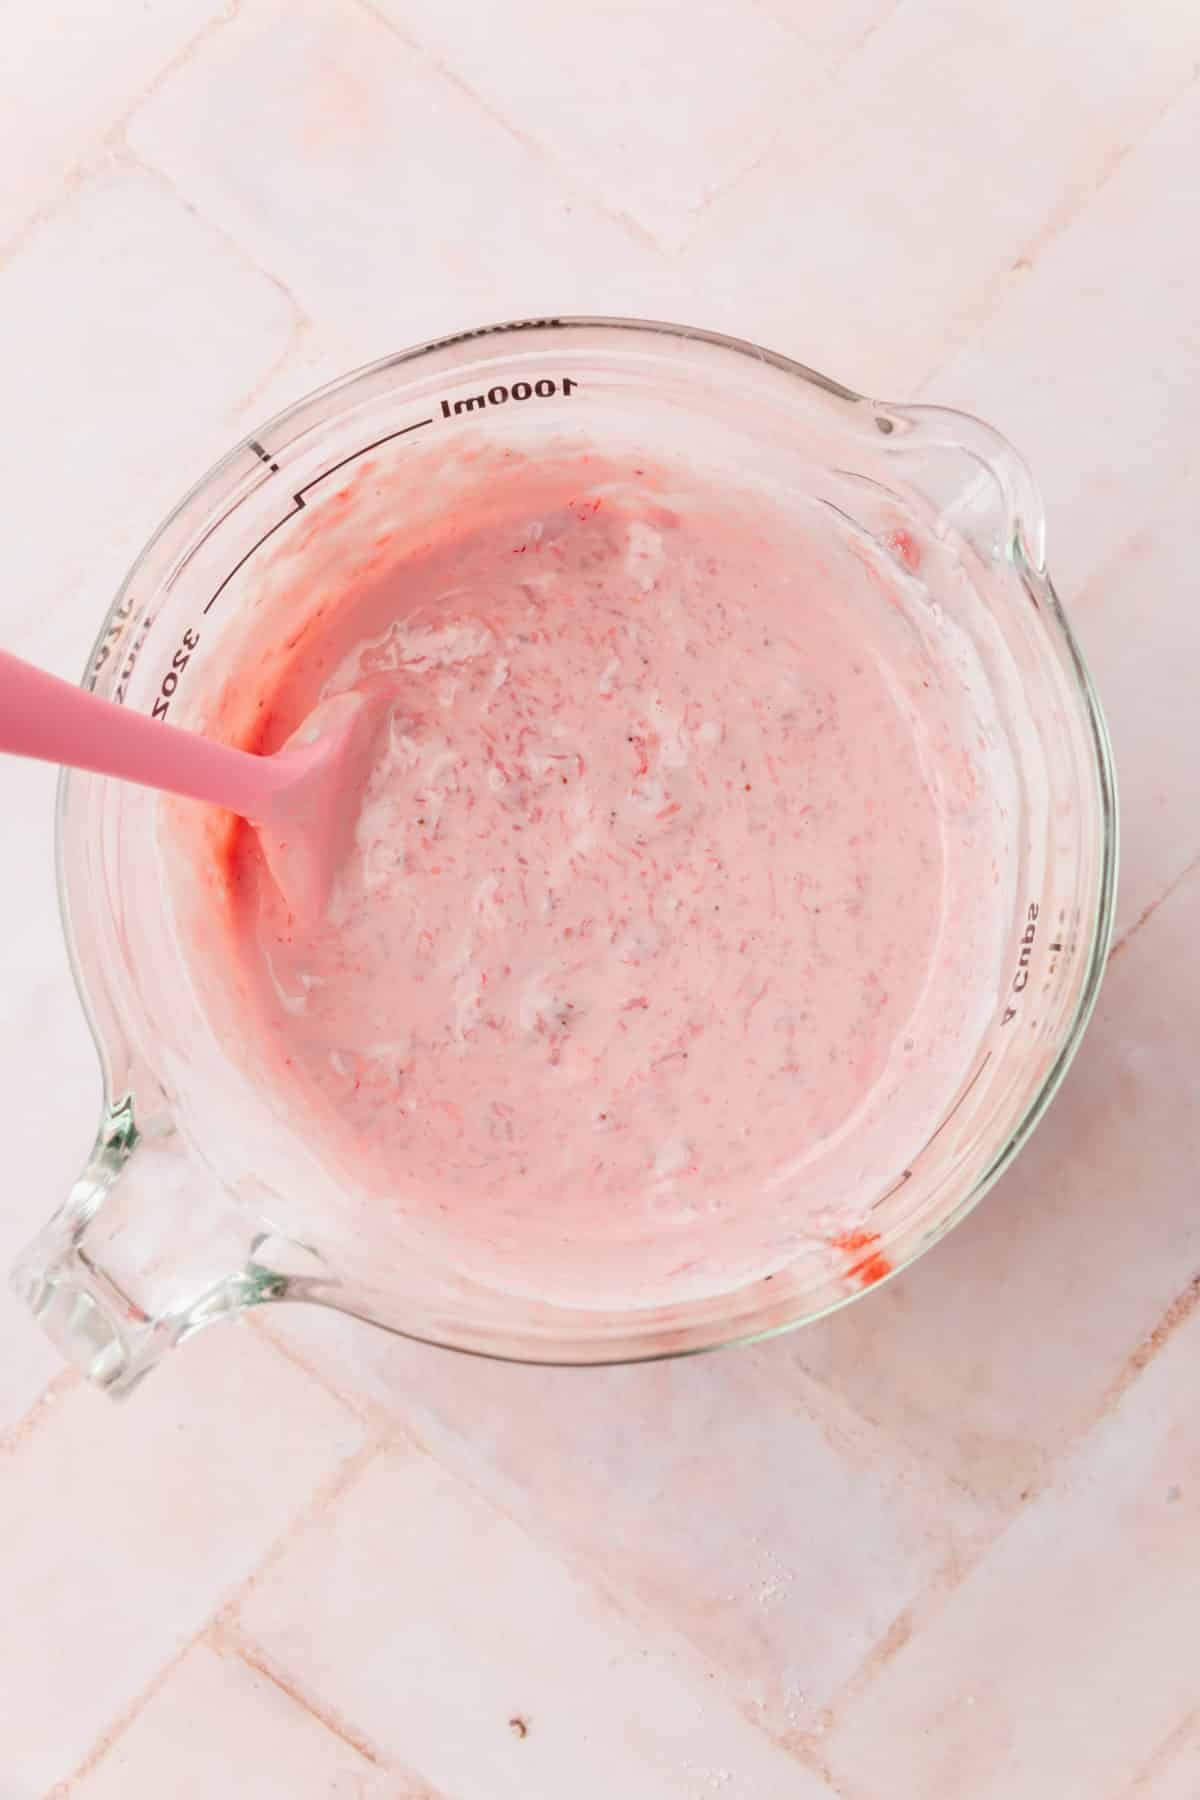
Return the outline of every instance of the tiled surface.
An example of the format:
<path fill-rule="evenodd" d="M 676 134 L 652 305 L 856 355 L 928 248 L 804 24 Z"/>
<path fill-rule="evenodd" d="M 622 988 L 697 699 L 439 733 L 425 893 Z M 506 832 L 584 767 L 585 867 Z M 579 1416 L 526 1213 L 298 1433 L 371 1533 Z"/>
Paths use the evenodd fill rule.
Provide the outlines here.
<path fill-rule="evenodd" d="M 250 1576 L 273 1545 L 361 1446 L 362 1425 L 353 1413 L 279 1357 L 249 1328 L 232 1327 L 211 1337 L 207 1356 L 143 1389 L 136 1403 L 117 1409 L 87 1387 L 72 1386 L 16 1437 L 0 1488 L 6 1628 L 0 1638 L 0 1735 L 8 1768 L 36 1787 L 66 1777 L 228 1595 Z"/>
<path fill-rule="evenodd" d="M 0 323 L 7 419 L 5 644 L 73 674 L 128 560 L 177 494 L 239 430 L 341 368 L 456 325 L 564 309 L 680 317 L 758 337 L 865 388 L 962 404 L 996 420 L 1025 451 L 1047 491 L 1053 564 L 1107 702 L 1124 785 L 1126 862 L 1115 959 L 1089 1039 L 1049 1119 L 995 1195 L 939 1251 L 864 1306 L 754 1351 L 665 1368 L 570 1374 L 474 1365 L 300 1311 L 201 1337 L 116 1410 L 67 1375 L 13 1302 L 0 1299 L 0 1797 L 241 1793 L 399 1800 L 588 1800 L 616 1793 L 656 1800 L 1193 1800 L 1200 1791 L 1197 1355 L 1200 978 L 1200 646 L 1192 571 L 1199 412 L 1200 23 L 1190 0 L 1023 0 L 991 13 L 927 0 L 436 4 L 431 0 L 191 0 L 107 10 L 50 0 L 7 19 L 1 72 Z M 54 921 L 50 771 L 4 767 L 0 799 L 23 871 L 0 905 L 0 1074 L 9 1108 L 2 1259 L 40 1223 L 79 1165 L 96 1107 L 96 1076 Z"/>
<path fill-rule="evenodd" d="M 8 345 L 5 390 L 12 422 L 5 456 L 10 588 L 5 603 L 6 639 L 21 649 L 23 632 L 36 628 L 48 645 L 80 669 L 111 595 L 137 551 L 201 466 L 227 448 L 244 407 L 290 346 L 295 310 L 286 291 L 217 227 L 181 204 L 161 175 L 102 150 L 95 167 L 73 183 L 57 209 L 38 221 L 11 256 L 0 277 L 0 338 Z"/>
<path fill-rule="evenodd" d="M 1071 1800 L 1122 1793 L 1163 1738 L 1195 1705 L 1194 1625 L 1200 1582 L 1195 1549 L 1200 1521 L 1200 1428 L 1193 1403 L 1200 1317 L 1193 1311 L 1093 1436 L 1059 1466 L 1053 1491 L 1022 1513 L 926 1626 L 905 1644 L 879 1679 L 841 1714 L 825 1745 L 831 1768 L 858 1791 L 886 1793 L 899 1738 L 908 1748 L 906 1778 L 922 1800 L 1009 1800 L 1009 1796 L 1043 1792 Z"/>
<path fill-rule="evenodd" d="M 807 50 L 755 0 L 743 0 L 735 17 L 723 0 L 673 0 L 647 7 L 630 0 L 581 0 L 567 8 L 552 0 L 531 0 L 518 11 L 523 29 L 514 32 L 512 7 L 478 7 L 473 0 L 373 0 L 374 7 L 406 37 L 421 44 L 512 133 L 531 142 L 603 205 L 669 252 L 680 248 L 703 209 L 770 153 L 787 110 L 808 100 L 828 74 L 828 58 Z M 578 72 L 591 64 L 590 78 L 581 82 Z"/>
<path fill-rule="evenodd" d="M 296 1690 L 326 1696 L 383 1758 L 411 1759 L 444 1792 L 469 1800 L 514 1800 L 571 1792 L 583 1761 L 596 1794 L 627 1794 L 631 1800 L 667 1800 L 727 1787 L 768 1800 L 821 1800 L 824 1785 L 754 1728 L 712 1678 L 712 1666 L 688 1653 L 668 1625 L 651 1635 L 552 1543 L 542 1543 L 465 1483 L 419 1451 L 384 1453 L 345 1494 L 333 1519 L 317 1521 L 255 1586 L 240 1613 L 240 1629 Z"/>
<path fill-rule="evenodd" d="M 3 65 L 4 128 L 10 175 L 0 193 L 0 244 L 6 244 L 42 210 L 52 211 L 75 180 L 78 168 L 94 160 L 98 146 L 112 135 L 174 60 L 186 54 L 203 34 L 226 19 L 233 8 L 219 0 L 180 0 L 118 10 L 100 31 L 91 0 L 62 0 L 53 6 L 28 8 L 17 27 L 6 32 Z"/>
<path fill-rule="evenodd" d="M 1183 7 L 1151 6 L 1135 18 L 1119 0 L 1095 0 L 1084 32 L 1071 4 L 1013 0 L 964 29 L 963 9 L 950 3 L 895 6 L 836 78 L 796 95 L 770 148 L 747 179 L 715 199 L 684 254 L 685 264 L 732 320 L 744 316 L 748 298 L 764 339 L 866 391 L 906 397 L 994 312 L 1007 315 L 1042 247 L 1085 206 L 1098 181 L 1187 83 L 1190 64 L 1179 55 Z M 1052 321 L 1062 331 L 1072 323 L 1069 310 Z"/>
<path fill-rule="evenodd" d="M 502 316 L 529 316 L 548 311 L 629 310 L 645 281 L 663 283 L 666 306 L 680 303 L 661 258 L 604 209 L 600 199 L 483 105 L 434 59 L 372 10 L 320 0 L 249 0 L 228 30 L 208 38 L 131 119 L 127 138 L 136 154 L 169 176 L 182 200 L 224 223 L 236 240 L 283 280 L 313 321 L 313 332 L 337 344 L 346 366 L 402 345 Z M 259 141 L 248 155 L 244 122 L 253 119 Z M 604 270 L 600 308 L 594 304 L 597 270 Z"/>
<path fill-rule="evenodd" d="M 927 1590 L 951 1578 L 990 1538 L 992 1508 L 899 1443 L 781 1355 L 772 1368 L 746 1355 L 586 1373 L 493 1365 L 377 1338 L 361 1344 L 343 1324 L 314 1320 L 297 1312 L 272 1321 L 271 1330 L 307 1359 L 356 1370 L 358 1384 L 384 1417 L 405 1425 L 431 1454 L 469 1480 L 530 1532 L 549 1532 L 561 1550 L 591 1566 L 648 1633 L 668 1619 L 748 1716 L 784 1743 L 799 1742 L 889 1629 Z"/>
<path fill-rule="evenodd" d="M 239 1791 L 258 1800 L 290 1800 L 307 1793 L 329 1800 L 436 1800 L 426 1784 L 383 1770 L 370 1752 L 311 1711 L 304 1703 L 237 1649 L 219 1641 L 197 1643 L 166 1675 L 128 1726 L 72 1788 L 77 1800 L 129 1800 L 130 1795 L 171 1795 L 174 1800 L 212 1800 L 213 1795 Z"/>
<path fill-rule="evenodd" d="M 1051 549 L 1065 598 L 1079 596 L 1088 576 L 1145 524 L 1167 490 L 1197 466 L 1194 401 L 1200 386 L 1200 332 L 1187 304 L 1200 282 L 1200 249 L 1194 233 L 1176 227 L 1200 208 L 1200 82 L 1194 53 L 1161 73 L 1162 115 L 1139 142 L 1112 148 L 1108 178 L 1080 199 L 1079 211 L 1044 240 L 1028 244 L 1003 285 L 1004 297 L 969 342 L 925 383 L 926 395 L 976 411 L 1004 429 L 1037 469 L 1049 512 Z M 1155 6 L 1138 18 L 1160 19 L 1165 9 Z"/>

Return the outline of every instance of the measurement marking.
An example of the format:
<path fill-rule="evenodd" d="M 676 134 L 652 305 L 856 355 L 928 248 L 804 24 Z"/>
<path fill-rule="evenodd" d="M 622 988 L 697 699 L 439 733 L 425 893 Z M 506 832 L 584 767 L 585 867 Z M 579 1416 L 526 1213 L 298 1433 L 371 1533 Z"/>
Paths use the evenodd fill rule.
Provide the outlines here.
<path fill-rule="evenodd" d="M 874 1211 L 901 1188 L 911 1178 L 913 1173 L 912 1169 L 906 1169 L 898 1180 L 882 1195 L 872 1204 L 869 1210 Z"/>
<path fill-rule="evenodd" d="M 439 340 L 435 340 L 425 347 L 431 349 L 450 347 L 477 337 L 488 336 L 498 332 L 508 332 L 544 328 L 562 327 L 565 322 L 562 318 L 546 317 L 510 321 L 499 325 L 468 329 Z"/>
<path fill-rule="evenodd" d="M 579 388 L 579 382 L 571 377 L 557 378 L 541 377 L 535 381 L 519 380 L 510 385 L 497 383 L 484 392 L 459 397 L 454 399 L 444 398 L 440 400 L 440 417 L 447 419 L 467 413 L 503 405 L 511 400 L 521 404 L 535 395 L 541 400 L 556 396 L 560 392 L 568 398 Z"/>
<path fill-rule="evenodd" d="M 225 576 L 203 608 L 204 615 L 209 612 L 225 588 L 245 564 L 269 538 L 306 506 L 304 495 L 321 482 L 360 457 L 388 442 L 433 423 L 432 418 L 427 418 L 387 434 L 353 452 L 293 493 L 293 508 L 266 531 Z M 275 470 L 279 465 L 270 462 L 269 454 L 256 441 L 250 440 L 250 447 Z"/>
<path fill-rule="evenodd" d="M 300 498 L 313 487 L 351 462 L 390 441 L 433 423 L 432 418 L 426 418 L 384 436 L 360 448 L 299 489 L 295 497 L 299 505 L 305 504 Z"/>
<path fill-rule="evenodd" d="M 298 500 L 298 506 L 288 513 L 267 531 L 260 538 L 239 560 L 224 578 L 203 608 L 204 615 L 208 613 L 228 584 L 245 564 L 261 547 L 267 540 L 287 522 L 304 503 Z"/>
<path fill-rule="evenodd" d="M 950 1110 L 926 1143 L 921 1154 L 928 1150 L 936 1139 L 946 1128 L 968 1097 L 992 1058 L 992 1052 L 989 1051 Z M 898 1181 L 872 1204 L 869 1210 L 873 1211 L 881 1205 L 912 1177 L 913 1169 L 906 1169 Z"/>
<path fill-rule="evenodd" d="M 926 1151 L 947 1126 L 964 1103 L 986 1068 L 992 1057 L 992 1052 L 989 1051 L 946 1116 L 927 1142 L 925 1146 Z"/>
<path fill-rule="evenodd" d="M 248 446 L 263 462 L 267 464 L 271 472 L 278 472 L 279 465 L 257 440 L 248 440 Z"/>

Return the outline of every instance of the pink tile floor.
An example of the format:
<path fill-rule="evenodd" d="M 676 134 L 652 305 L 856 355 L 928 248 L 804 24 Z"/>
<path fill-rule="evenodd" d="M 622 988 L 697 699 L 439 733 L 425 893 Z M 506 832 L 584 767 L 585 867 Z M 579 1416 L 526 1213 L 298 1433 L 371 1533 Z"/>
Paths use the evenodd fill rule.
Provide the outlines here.
<path fill-rule="evenodd" d="M 1191 547 L 1200 517 L 1200 17 L 1192 0 L 1016 0 L 990 9 L 919 0 L 471 0 L 160 0 L 144 7 L 50 0 L 9 12 L 0 67 L 0 388 L 6 400 L 4 644 L 74 675 L 123 570 L 168 506 L 219 451 L 277 406 L 349 366 L 453 327 L 565 310 L 675 317 L 757 338 L 865 390 L 977 409 L 1012 435 L 1039 474 L 1049 504 L 1051 561 L 1110 713 L 1125 801 L 1125 860 L 1114 962 L 1090 1036 L 1048 1121 L 992 1198 L 943 1247 L 864 1306 L 753 1351 L 656 1368 L 569 1374 L 466 1362 L 300 1311 L 204 1334 L 118 1409 L 69 1375 L 7 1294 L 0 1307 L 0 1800 L 335 1796 L 367 1800 L 1194 1800 L 1200 1793 L 1200 1205 L 1200 702 L 1200 630 Z M 49 770 L 0 769 L 0 802 L 22 875 L 0 897 L 0 1081 L 10 1100 L 2 1262 L 38 1227 L 83 1160 L 98 1087 L 56 924 Z"/>

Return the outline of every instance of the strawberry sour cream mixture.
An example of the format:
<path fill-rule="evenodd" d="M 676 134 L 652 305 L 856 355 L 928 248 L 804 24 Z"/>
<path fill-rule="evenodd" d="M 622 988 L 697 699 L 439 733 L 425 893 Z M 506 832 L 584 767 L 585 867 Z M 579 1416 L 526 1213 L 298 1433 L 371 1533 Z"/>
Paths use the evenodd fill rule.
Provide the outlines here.
<path fill-rule="evenodd" d="M 639 1306 L 718 1293 L 777 1269 L 812 1244 L 866 1282 L 886 1273 L 868 1210 L 936 1128 L 959 1092 L 996 988 L 1009 914 L 1001 847 L 1003 810 L 987 777 L 988 731 L 920 587 L 906 535 L 873 557 L 802 506 L 566 453 L 536 461 L 412 539 L 395 541 L 341 580 L 333 569 L 304 627 L 261 667 L 249 748 L 276 748 L 323 698 L 355 689 L 375 707 L 375 738 L 361 790 L 345 794 L 355 830 L 320 919 L 295 918 L 267 872 L 253 829 L 239 825 L 228 839 L 222 960 L 205 977 L 233 993 L 248 1065 L 342 1184 L 387 1218 L 399 1242 L 491 1286 L 571 1305 Z"/>

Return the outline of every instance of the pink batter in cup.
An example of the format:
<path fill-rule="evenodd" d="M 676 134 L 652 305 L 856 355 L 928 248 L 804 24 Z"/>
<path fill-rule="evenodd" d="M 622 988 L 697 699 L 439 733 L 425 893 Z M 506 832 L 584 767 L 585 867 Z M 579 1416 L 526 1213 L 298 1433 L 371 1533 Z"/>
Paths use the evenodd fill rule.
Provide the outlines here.
<path fill-rule="evenodd" d="M 873 1286 L 948 1228 L 996 1175 L 1049 1099 L 1091 1008 L 1111 921 L 1115 810 L 1103 725 L 1043 564 L 1039 505 L 1022 464 L 995 433 L 960 414 L 876 405 L 753 347 L 665 326 L 553 320 L 469 335 L 366 370 L 278 419 L 216 470 L 151 545 L 103 633 L 91 670 L 98 690 L 248 749 L 275 749 L 323 697 L 353 691 L 369 697 L 378 725 L 363 779 L 345 796 L 353 839 L 320 920 L 293 917 L 265 868 L 253 832 L 231 818 L 77 775 L 63 784 L 68 927 L 105 1060 L 107 1100 L 96 1157 L 68 1206 L 22 1263 L 19 1280 L 66 1347 L 103 1383 L 120 1389 L 195 1325 L 265 1299 L 313 1299 L 437 1341 L 508 1355 L 587 1361 L 670 1353 L 798 1322 Z"/>

